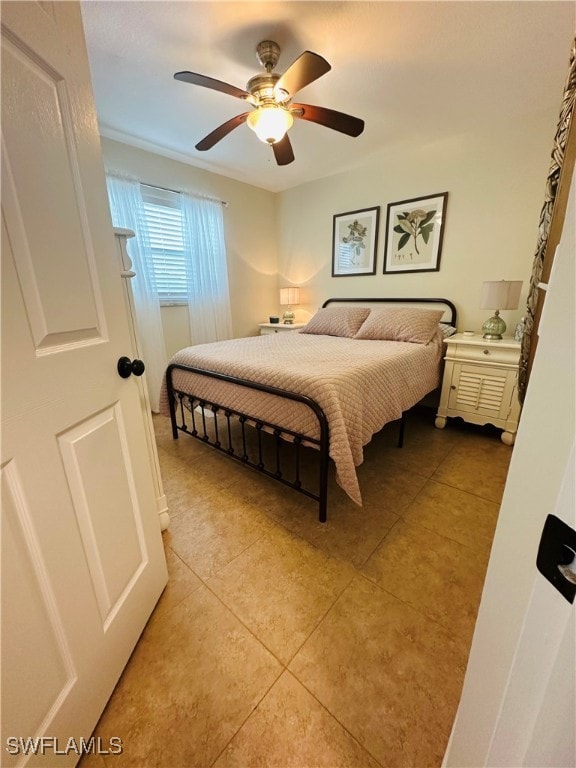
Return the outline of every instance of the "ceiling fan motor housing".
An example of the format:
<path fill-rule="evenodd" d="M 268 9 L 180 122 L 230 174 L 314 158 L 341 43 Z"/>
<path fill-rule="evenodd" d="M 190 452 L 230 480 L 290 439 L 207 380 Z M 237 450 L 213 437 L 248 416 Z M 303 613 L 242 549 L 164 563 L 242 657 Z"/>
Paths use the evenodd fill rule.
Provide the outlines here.
<path fill-rule="evenodd" d="M 280 47 L 275 41 L 266 40 L 259 43 L 256 48 L 256 55 L 259 62 L 269 73 L 273 71 L 277 64 L 280 56 Z"/>
<path fill-rule="evenodd" d="M 260 103 L 271 102 L 275 102 L 273 94 L 274 87 L 276 83 L 280 78 L 280 75 L 276 74 L 262 74 L 252 77 L 248 82 L 246 88 Z"/>

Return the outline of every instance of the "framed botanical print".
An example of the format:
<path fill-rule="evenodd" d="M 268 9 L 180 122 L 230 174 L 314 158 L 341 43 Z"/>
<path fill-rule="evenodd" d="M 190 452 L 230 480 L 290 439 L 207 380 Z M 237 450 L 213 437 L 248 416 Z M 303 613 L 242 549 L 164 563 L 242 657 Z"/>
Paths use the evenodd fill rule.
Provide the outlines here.
<path fill-rule="evenodd" d="M 388 204 L 386 228 L 386 239 L 384 257 L 384 273 L 439 271 L 448 193 L 446 192 Z"/>
<path fill-rule="evenodd" d="M 333 237 L 332 276 L 372 275 L 376 273 L 376 254 L 379 222 L 380 206 L 339 214 L 333 216 Z"/>

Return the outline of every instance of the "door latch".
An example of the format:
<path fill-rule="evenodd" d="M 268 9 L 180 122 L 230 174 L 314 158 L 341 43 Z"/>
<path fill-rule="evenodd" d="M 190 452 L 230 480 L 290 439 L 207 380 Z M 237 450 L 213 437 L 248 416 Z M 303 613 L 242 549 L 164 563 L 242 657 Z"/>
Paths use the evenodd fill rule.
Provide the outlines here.
<path fill-rule="evenodd" d="M 548 515 L 542 533 L 536 563 L 539 571 L 565 598 L 568 602 L 573 603 L 576 595 L 576 531 L 554 515 Z"/>

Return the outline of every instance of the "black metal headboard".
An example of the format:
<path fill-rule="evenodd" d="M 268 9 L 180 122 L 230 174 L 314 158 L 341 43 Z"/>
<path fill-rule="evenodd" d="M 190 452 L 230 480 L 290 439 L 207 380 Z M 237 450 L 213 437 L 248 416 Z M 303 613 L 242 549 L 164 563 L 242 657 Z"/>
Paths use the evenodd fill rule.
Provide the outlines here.
<path fill-rule="evenodd" d="M 413 306 L 434 304 L 438 309 L 444 309 L 444 315 L 441 320 L 457 328 L 457 309 L 453 302 L 444 298 L 424 298 L 420 297 L 402 298 L 389 298 L 377 297 L 375 298 L 328 298 L 321 306 L 324 308 L 333 303 L 350 303 L 362 305 L 370 304 L 393 303 Z"/>

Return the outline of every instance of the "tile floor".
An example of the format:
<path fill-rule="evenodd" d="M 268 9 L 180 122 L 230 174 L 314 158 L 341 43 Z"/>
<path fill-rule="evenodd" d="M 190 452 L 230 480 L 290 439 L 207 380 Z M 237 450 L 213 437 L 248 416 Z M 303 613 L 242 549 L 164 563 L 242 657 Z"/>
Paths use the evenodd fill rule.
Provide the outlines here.
<path fill-rule="evenodd" d="M 167 420 L 156 416 L 157 442 L 172 522 L 164 537 L 170 580 L 93 735 L 123 738 L 124 754 L 85 757 L 81 768 L 211 768 L 258 766 L 284 768 L 391 768 L 440 766 L 456 710 L 511 449 L 500 442 L 496 431 L 451 421 L 445 430 L 435 430 L 433 413 L 423 409 L 409 414 L 404 449 L 395 448 L 397 425 L 388 425 L 365 450 L 365 461 L 358 471 L 365 505 L 358 509 L 330 479 L 328 524 L 317 523 L 315 503 L 185 437 L 172 441 Z"/>

